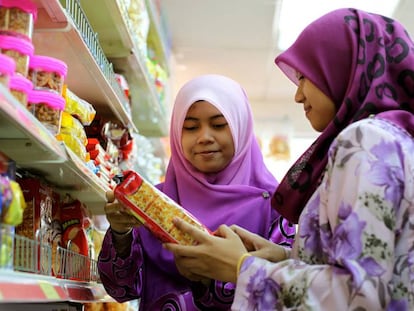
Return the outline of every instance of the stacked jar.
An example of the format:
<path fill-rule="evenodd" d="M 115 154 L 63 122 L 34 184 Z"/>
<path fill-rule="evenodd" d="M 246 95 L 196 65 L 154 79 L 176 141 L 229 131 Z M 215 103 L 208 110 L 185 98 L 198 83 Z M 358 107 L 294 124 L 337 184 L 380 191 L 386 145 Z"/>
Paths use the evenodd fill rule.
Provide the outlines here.
<path fill-rule="evenodd" d="M 0 84 L 1 84 L 7 89 L 9 89 L 10 83 L 10 77 L 14 75 L 16 65 L 14 59 L 11 58 L 6 55 L 0 54 Z"/>
<path fill-rule="evenodd" d="M 28 76 L 33 85 L 33 90 L 32 90 L 28 100 L 28 108 L 41 123 L 43 123 L 50 132 L 55 135 L 59 133 L 61 125 L 62 112 L 65 106 L 65 100 L 62 94 L 64 82 L 67 74 L 67 67 L 66 63 L 58 59 L 52 57 L 39 55 L 34 55 L 30 60 Z"/>
<path fill-rule="evenodd" d="M 11 92 L 22 105 L 27 106 L 26 99 L 30 90 L 29 86 L 31 81 L 27 80 L 30 58 L 34 55 L 34 48 L 32 40 L 34 25 L 37 18 L 37 7 L 35 3 L 30 0 L 0 0 L 0 53 L 12 58 L 15 63 L 15 69 L 13 74 L 10 78 Z"/>

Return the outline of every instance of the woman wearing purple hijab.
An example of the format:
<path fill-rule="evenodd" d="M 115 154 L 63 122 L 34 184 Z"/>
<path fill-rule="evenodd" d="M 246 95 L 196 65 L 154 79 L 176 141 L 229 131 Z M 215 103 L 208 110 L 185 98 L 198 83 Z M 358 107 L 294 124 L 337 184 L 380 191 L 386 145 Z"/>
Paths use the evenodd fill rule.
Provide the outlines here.
<path fill-rule="evenodd" d="M 170 130 L 171 157 L 166 171 L 165 182 L 156 186 L 189 211 L 213 232 L 221 224 L 236 224 L 250 231 L 287 247 L 291 245 L 295 231 L 295 227 L 282 218 L 278 212 L 271 208 L 271 198 L 277 185 L 277 181 L 265 166 L 259 146 L 254 135 L 252 114 L 248 98 L 240 85 L 227 77 L 212 74 L 199 76 L 185 84 L 178 93 L 173 107 Z M 172 253 L 164 249 L 161 243 L 133 217 L 124 211 L 118 202 L 106 204 L 105 210 L 111 226 L 105 237 L 99 257 L 98 267 L 101 280 L 108 294 L 120 302 L 140 298 L 140 310 L 229 310 L 233 301 L 235 284 L 227 282 L 217 282 L 193 276 L 194 282 L 187 279 L 180 274 L 175 264 Z"/>
<path fill-rule="evenodd" d="M 339 9 L 322 16 L 305 28 L 290 48 L 280 54 L 275 61 L 288 78 L 298 86 L 294 100 L 303 105 L 306 116 L 315 130 L 322 133 L 290 169 L 273 196 L 272 205 L 288 220 L 299 223 L 295 243 L 291 252 L 237 227 L 220 226 L 215 236 L 210 236 L 182 221 L 176 220 L 176 226 L 193 235 L 199 242 L 197 246 L 164 245 L 175 254 L 177 265 L 184 275 L 218 279 L 237 283 L 233 310 L 414 310 L 414 67 L 414 45 L 407 32 L 398 22 L 389 18 L 355 9 Z"/>

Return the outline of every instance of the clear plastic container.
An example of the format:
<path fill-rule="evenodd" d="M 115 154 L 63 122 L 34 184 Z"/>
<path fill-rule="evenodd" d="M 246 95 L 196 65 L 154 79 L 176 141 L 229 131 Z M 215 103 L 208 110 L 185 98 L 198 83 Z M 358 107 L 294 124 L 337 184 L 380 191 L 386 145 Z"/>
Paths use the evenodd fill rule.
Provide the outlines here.
<path fill-rule="evenodd" d="M 0 54 L 0 83 L 7 88 L 9 88 L 10 78 L 13 74 L 14 74 L 16 65 L 14 59 L 6 55 Z"/>
<path fill-rule="evenodd" d="M 33 84 L 35 89 L 54 91 L 62 96 L 62 92 L 64 83 L 67 73 L 67 67 L 66 63 L 58 59 L 51 57 L 38 55 L 34 55 L 30 58 L 29 65 L 29 73 L 28 75 Z"/>
<path fill-rule="evenodd" d="M 37 8 L 36 4 L 29 0 L 0 0 L 0 32 L 4 34 L 23 37 L 27 40 L 31 41 L 33 33 L 34 24 L 37 18 Z"/>
<path fill-rule="evenodd" d="M 0 35 L 0 53 L 8 56 L 14 59 L 15 63 L 16 63 L 16 67 L 15 71 L 25 77 L 28 75 L 29 63 L 30 57 L 32 57 L 34 51 L 34 47 L 32 43 L 24 39 L 16 37 L 4 35 Z"/>
<path fill-rule="evenodd" d="M 31 91 L 32 91 L 33 87 L 33 85 L 30 80 L 29 80 L 21 75 L 17 74 L 15 74 L 10 77 L 10 81 L 9 86 L 11 94 L 25 107 L 27 108 L 28 100 L 28 96 Z"/>
<path fill-rule="evenodd" d="M 60 131 L 62 110 L 64 110 L 65 102 L 64 98 L 60 95 L 52 92 L 40 90 L 33 90 L 29 93 L 28 102 L 28 108 L 39 121 L 55 136 Z"/>

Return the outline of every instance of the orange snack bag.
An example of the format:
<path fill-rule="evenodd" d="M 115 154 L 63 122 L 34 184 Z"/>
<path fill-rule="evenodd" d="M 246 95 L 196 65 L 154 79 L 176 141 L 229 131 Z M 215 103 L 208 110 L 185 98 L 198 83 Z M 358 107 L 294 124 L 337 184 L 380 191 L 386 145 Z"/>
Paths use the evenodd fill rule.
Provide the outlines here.
<path fill-rule="evenodd" d="M 145 180 L 137 173 L 131 171 L 125 172 L 123 181 L 115 188 L 115 197 L 126 206 L 130 208 L 132 214 L 158 238 L 163 242 L 169 242 L 187 245 L 193 245 L 197 242 L 189 235 L 181 231 L 175 227 L 172 221 L 175 217 L 182 219 L 204 231 L 211 234 L 211 232 L 192 215 L 186 210 L 162 192 Z"/>

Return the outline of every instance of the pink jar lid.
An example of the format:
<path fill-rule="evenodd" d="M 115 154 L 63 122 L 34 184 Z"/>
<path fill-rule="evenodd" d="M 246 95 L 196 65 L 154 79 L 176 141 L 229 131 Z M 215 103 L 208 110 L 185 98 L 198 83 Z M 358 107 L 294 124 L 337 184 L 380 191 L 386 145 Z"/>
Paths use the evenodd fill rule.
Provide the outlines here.
<path fill-rule="evenodd" d="M 6 55 L 2 54 L 0 54 L 0 71 L 11 76 L 14 74 L 16 66 L 14 59 Z"/>
<path fill-rule="evenodd" d="M 32 90 L 28 95 L 28 103 L 33 104 L 45 103 L 52 108 L 58 110 L 62 110 L 63 112 L 65 105 L 65 101 L 64 97 L 59 94 L 52 92 L 48 91 L 36 90 Z"/>
<path fill-rule="evenodd" d="M 0 49 L 16 50 L 23 54 L 27 55 L 31 57 L 32 56 L 34 51 L 34 47 L 32 43 L 29 41 L 22 38 L 11 36 L 4 35 L 0 35 Z"/>
<path fill-rule="evenodd" d="M 33 85 L 31 81 L 20 74 L 15 74 L 10 77 L 9 86 L 10 89 L 24 92 L 28 94 L 32 91 L 33 87 Z"/>
<path fill-rule="evenodd" d="M 39 55 L 33 55 L 30 59 L 29 64 L 29 68 L 32 69 L 44 70 L 50 72 L 52 71 L 57 73 L 64 77 L 66 77 L 68 68 L 67 67 L 66 63 L 58 59 L 52 57 Z"/>
<path fill-rule="evenodd" d="M 0 7 L 13 8 L 17 8 L 21 9 L 21 10 L 33 15 L 33 20 L 36 21 L 37 17 L 37 8 L 36 4 L 29 0 L 1 0 L 0 3 Z"/>

